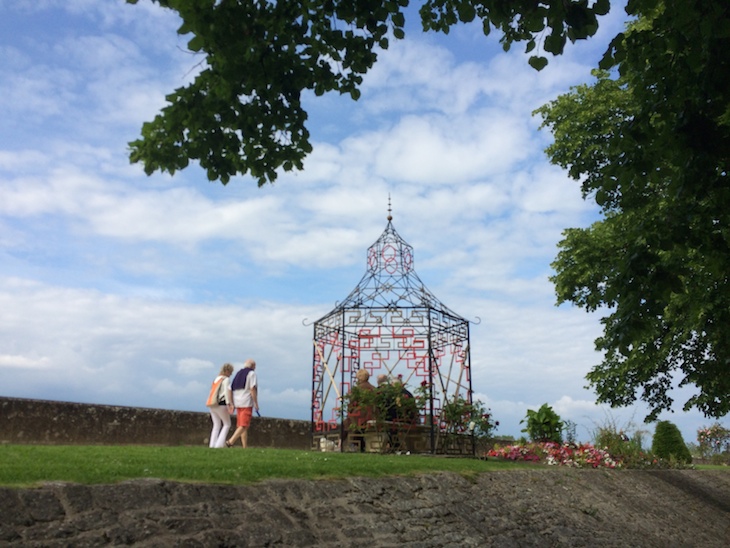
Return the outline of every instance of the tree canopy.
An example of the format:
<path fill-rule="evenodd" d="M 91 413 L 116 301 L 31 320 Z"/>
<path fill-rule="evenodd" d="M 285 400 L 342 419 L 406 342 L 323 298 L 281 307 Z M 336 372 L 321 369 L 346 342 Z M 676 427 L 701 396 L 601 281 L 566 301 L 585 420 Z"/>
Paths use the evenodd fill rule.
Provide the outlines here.
<path fill-rule="evenodd" d="M 250 174 L 262 185 L 277 179 L 277 170 L 303 169 L 303 160 L 312 149 L 301 97 L 306 90 L 318 95 L 333 91 L 359 99 L 362 78 L 377 60 L 378 48 L 387 49 L 390 39 L 403 39 L 408 0 L 151 0 L 178 13 L 183 22 L 177 33 L 190 37 L 187 48 L 204 56 L 203 69 L 189 85 L 177 89 L 165 97 L 168 103 L 153 120 L 143 125 L 141 138 L 130 143 L 130 161 L 143 163 L 147 175 L 159 170 L 173 173 L 188 166 L 189 160 L 198 160 L 210 179 L 227 183 L 232 176 Z M 423 30 L 448 33 L 453 25 L 479 20 L 486 35 L 494 28 L 502 32 L 501 42 L 506 51 L 514 42 L 526 42 L 526 50 L 560 55 L 567 40 L 574 41 L 592 36 L 598 29 L 597 17 L 609 12 L 610 0 L 543 0 L 420 0 L 420 14 Z M 545 55 L 533 54 L 528 62 L 538 70 L 548 64 Z M 126 0 L 134 5 L 139 0 Z"/>
<path fill-rule="evenodd" d="M 672 388 L 694 385 L 696 391 L 683 406 L 686 411 L 694 406 L 707 416 L 720 417 L 730 412 L 730 180 L 730 3 L 699 1 L 657 3 L 626 29 L 618 55 L 612 57 L 619 74 L 596 71 L 596 84 L 579 86 L 537 111 L 556 138 L 547 151 L 553 162 L 567 169 L 572 177 L 582 181 L 583 195 L 593 197 L 604 213 L 603 219 L 584 229 L 568 229 L 559 245 L 554 281 L 559 302 L 571 302 L 590 311 L 609 311 L 603 319 L 604 333 L 595 343 L 605 359 L 586 376 L 601 401 L 615 406 L 630 405 L 639 397 L 650 405 L 649 421 L 673 404 Z"/>

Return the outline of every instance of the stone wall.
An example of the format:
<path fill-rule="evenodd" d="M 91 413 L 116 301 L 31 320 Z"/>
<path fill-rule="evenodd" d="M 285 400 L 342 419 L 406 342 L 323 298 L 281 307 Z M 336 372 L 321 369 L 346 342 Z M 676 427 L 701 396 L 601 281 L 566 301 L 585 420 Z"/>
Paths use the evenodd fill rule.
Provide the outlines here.
<path fill-rule="evenodd" d="M 535 467 L 479 474 L 468 479 L 456 474 L 433 474 L 404 477 L 366 478 L 354 476 L 339 480 L 273 480 L 247 485 L 208 485 L 147 479 L 108 485 L 83 485 L 54 482 L 30 489 L 0 488 L 0 546 L 38 547 L 134 545 L 140 547 L 274 546 L 331 548 L 564 547 L 633 547 L 652 548 L 679 547 L 726 548 L 730 534 L 730 474 L 724 471 L 667 470 L 651 471 L 638 470 L 616 471 Z"/>
<path fill-rule="evenodd" d="M 190 412 L 159 409 L 126 407 L 0 397 L 0 443 L 25 444 L 174 445 L 207 445 L 211 427 L 210 415 L 206 412 Z M 311 449 L 310 421 L 254 417 L 249 432 L 249 445 L 255 447 L 269 447 L 299 449 Z M 235 429 L 235 417 L 231 426 Z"/>

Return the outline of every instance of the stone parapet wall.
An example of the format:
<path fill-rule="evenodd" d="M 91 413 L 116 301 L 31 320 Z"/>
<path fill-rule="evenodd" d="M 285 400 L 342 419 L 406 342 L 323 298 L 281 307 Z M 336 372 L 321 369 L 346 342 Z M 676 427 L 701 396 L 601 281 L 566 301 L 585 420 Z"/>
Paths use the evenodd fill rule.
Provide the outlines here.
<path fill-rule="evenodd" d="M 211 428 L 210 414 L 206 412 L 191 412 L 160 409 L 127 407 L 0 397 L 0 443 L 27 444 L 142 445 L 207 445 Z M 294 449 L 311 449 L 311 434 L 309 421 L 254 417 L 249 432 L 248 444 L 253 447 L 270 447 Z M 232 431 L 235 427 L 235 417 L 232 417 Z"/>

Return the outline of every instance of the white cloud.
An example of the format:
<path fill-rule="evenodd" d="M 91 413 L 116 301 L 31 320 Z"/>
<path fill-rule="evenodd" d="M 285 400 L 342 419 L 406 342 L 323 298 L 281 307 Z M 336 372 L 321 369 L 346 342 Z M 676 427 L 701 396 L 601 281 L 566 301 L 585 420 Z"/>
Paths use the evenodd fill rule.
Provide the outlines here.
<path fill-rule="evenodd" d="M 6 367 L 9 368 L 19 368 L 33 370 L 34 372 L 39 369 L 42 369 L 48 365 L 49 361 L 48 357 L 42 357 L 38 358 L 34 357 L 19 355 L 0 355 L 0 368 Z"/>
<path fill-rule="evenodd" d="M 204 371 L 208 373 L 215 368 L 215 364 L 214 364 L 208 360 L 196 358 L 184 358 L 177 361 L 178 371 L 184 375 L 193 375 L 199 372 Z"/>
<path fill-rule="evenodd" d="M 60 115 L 69 105 L 72 95 L 67 86 L 73 86 L 72 73 L 67 70 L 44 66 L 45 67 L 33 67 L 22 71 L 15 67 L 5 70 L 0 66 L 0 92 L 3 98 L 0 110 L 7 123 L 20 123 L 21 119 L 28 123 L 38 123 L 46 117 Z"/>
<path fill-rule="evenodd" d="M 505 117 L 494 111 L 486 111 L 458 117 L 436 116 L 406 116 L 383 136 L 377 138 L 378 145 L 375 149 L 375 172 L 385 179 L 423 184 L 453 184 L 454 180 L 465 181 L 481 178 L 508 170 L 524 157 L 526 150 L 524 144 L 528 139 L 527 131 L 513 118 Z"/>
<path fill-rule="evenodd" d="M 47 156 L 41 152 L 36 150 L 22 150 L 13 152 L 5 151 L 0 151 L 0 169 L 11 172 L 15 170 L 22 171 L 46 162 Z"/>
<path fill-rule="evenodd" d="M 301 390 L 308 386 L 309 367 L 296 357 L 310 352 L 310 330 L 300 323 L 305 317 L 314 315 L 311 310 L 265 303 L 244 308 L 232 305 L 189 304 L 177 302 L 118 297 L 85 290 L 66 289 L 14 280 L 0 279 L 0 307 L 5 311 L 0 318 L 4 340 L 15 341 L 14 355 L 1 357 L 0 371 L 11 366 L 16 373 L 4 385 L 5 390 L 33 393 L 50 400 L 60 391 L 82 395 L 85 401 L 120 404 L 127 398 L 152 406 L 162 404 L 181 409 L 200 408 L 192 389 L 208 385 L 224 362 L 241 365 L 249 356 L 257 357 L 263 379 L 287 379 Z M 45 368 L 43 383 L 35 382 L 37 364 Z M 179 386 L 179 393 L 169 387 Z"/>

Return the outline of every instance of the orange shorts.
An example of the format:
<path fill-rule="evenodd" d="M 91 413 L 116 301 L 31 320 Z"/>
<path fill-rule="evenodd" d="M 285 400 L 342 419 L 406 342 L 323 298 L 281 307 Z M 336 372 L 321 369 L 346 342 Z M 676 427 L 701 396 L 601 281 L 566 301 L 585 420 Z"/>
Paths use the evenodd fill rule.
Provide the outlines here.
<path fill-rule="evenodd" d="M 251 422 L 252 415 L 253 409 L 252 407 L 248 407 L 244 408 L 237 408 L 237 427 L 249 427 Z"/>

